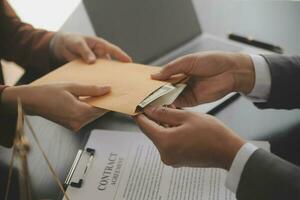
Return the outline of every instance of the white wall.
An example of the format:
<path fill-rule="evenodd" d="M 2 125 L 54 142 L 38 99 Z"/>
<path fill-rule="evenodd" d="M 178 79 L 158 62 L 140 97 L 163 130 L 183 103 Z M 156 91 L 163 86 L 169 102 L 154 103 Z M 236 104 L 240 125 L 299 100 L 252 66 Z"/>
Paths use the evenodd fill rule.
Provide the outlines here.
<path fill-rule="evenodd" d="M 58 30 L 80 2 L 82 0 L 9 0 L 9 1 L 22 20 L 31 24 L 38 28 L 42 28 L 54 31 Z"/>

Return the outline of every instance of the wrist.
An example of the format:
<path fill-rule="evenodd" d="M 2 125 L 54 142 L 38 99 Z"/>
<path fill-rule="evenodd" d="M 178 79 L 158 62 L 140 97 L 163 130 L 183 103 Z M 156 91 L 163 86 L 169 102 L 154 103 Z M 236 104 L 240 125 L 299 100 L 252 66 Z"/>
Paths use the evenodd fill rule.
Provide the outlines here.
<path fill-rule="evenodd" d="M 2 85 L 0 87 L 0 112 L 5 111 L 5 105 L 3 103 L 2 99 L 4 91 L 4 90 L 8 88 L 10 86 Z"/>
<path fill-rule="evenodd" d="M 18 98 L 21 98 L 22 102 L 22 104 L 24 104 L 23 102 L 25 101 L 22 94 L 25 92 L 26 95 L 26 91 L 24 91 L 26 88 L 26 86 L 13 86 L 6 88 L 2 93 L 1 97 L 1 101 L 3 109 L 5 109 L 5 111 L 9 113 L 13 113 L 16 112 L 17 108 L 17 102 Z"/>
<path fill-rule="evenodd" d="M 224 169 L 225 170 L 229 171 L 230 168 L 235 157 L 241 148 L 246 142 L 245 140 L 234 134 L 231 135 L 233 136 L 226 141 L 224 140 L 221 145 L 222 147 L 223 148 L 219 151 L 221 152 L 220 159 L 220 167 Z"/>
<path fill-rule="evenodd" d="M 57 52 L 59 52 L 59 48 L 58 46 L 59 40 L 58 42 L 60 36 L 64 33 L 58 32 L 56 32 L 52 38 L 49 44 L 49 49 L 51 57 L 51 63 L 55 66 L 59 66 L 64 64 L 65 62 L 65 61 L 62 56 Z"/>
<path fill-rule="evenodd" d="M 232 54 L 231 59 L 232 62 L 234 67 L 233 66 L 232 74 L 234 82 L 234 89 L 232 89 L 236 92 L 240 92 L 244 94 L 249 94 L 252 90 L 254 86 L 255 82 L 255 72 L 254 65 L 250 56 L 245 54 Z"/>
<path fill-rule="evenodd" d="M 11 113 L 12 112 L 16 112 L 16 108 L 17 96 L 15 96 L 15 92 L 14 92 L 16 87 L 14 86 L 7 88 L 2 92 L 1 99 L 2 108 L 7 112 Z"/>

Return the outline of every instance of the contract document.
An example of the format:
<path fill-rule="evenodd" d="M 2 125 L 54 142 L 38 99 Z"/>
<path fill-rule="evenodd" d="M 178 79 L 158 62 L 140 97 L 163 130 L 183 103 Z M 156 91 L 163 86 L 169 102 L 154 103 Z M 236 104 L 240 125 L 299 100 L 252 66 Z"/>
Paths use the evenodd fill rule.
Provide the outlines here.
<path fill-rule="evenodd" d="M 141 133 L 122 132 L 103 130 L 93 130 L 85 148 L 93 148 L 95 152 L 93 161 L 87 171 L 81 187 L 79 188 L 68 186 L 67 193 L 72 200 L 78 200 L 87 199 L 92 200 L 96 199 L 115 200 L 222 200 L 234 200 L 236 196 L 224 187 L 226 173 L 223 169 L 205 168 L 173 168 L 165 165 L 161 162 L 159 154 L 155 147 L 149 139 Z M 79 180 L 86 165 L 85 159 L 78 164 L 71 181 L 77 181 Z"/>

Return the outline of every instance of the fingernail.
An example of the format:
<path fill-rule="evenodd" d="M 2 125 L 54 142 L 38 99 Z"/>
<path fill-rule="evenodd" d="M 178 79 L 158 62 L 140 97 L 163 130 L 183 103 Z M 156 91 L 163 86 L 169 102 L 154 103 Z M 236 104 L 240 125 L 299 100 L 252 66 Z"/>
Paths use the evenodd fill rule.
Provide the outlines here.
<path fill-rule="evenodd" d="M 96 60 L 96 59 L 95 55 L 92 54 L 88 56 L 89 61 L 92 62 Z"/>
<path fill-rule="evenodd" d="M 152 74 L 151 73 L 151 78 L 156 79 L 160 77 L 161 75 L 161 73 L 159 71 L 158 73 Z"/>
<path fill-rule="evenodd" d="M 127 55 L 123 58 L 126 58 L 124 60 L 125 62 L 129 62 L 129 63 L 133 62 L 132 58 Z"/>
<path fill-rule="evenodd" d="M 109 86 L 99 86 L 99 89 L 102 90 L 110 90 L 112 88 Z"/>

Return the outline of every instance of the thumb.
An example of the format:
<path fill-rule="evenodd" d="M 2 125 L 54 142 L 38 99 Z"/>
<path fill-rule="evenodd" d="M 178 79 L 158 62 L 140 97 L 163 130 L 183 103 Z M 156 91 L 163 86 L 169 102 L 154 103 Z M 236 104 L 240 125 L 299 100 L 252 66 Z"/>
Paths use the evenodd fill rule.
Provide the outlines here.
<path fill-rule="evenodd" d="M 164 131 L 164 128 L 159 125 L 155 122 L 150 119 L 143 114 L 140 114 L 134 117 L 134 118 L 137 124 L 144 133 L 149 139 L 153 141 L 154 144 L 158 145 L 159 141 L 160 141 L 162 136 L 162 132 Z"/>
<path fill-rule="evenodd" d="M 184 56 L 173 61 L 166 65 L 159 73 L 153 74 L 150 76 L 154 79 L 159 80 L 165 80 L 171 78 L 171 76 L 178 74 L 192 75 L 192 72 L 194 60 L 195 58 L 191 56 Z"/>
<path fill-rule="evenodd" d="M 170 108 L 165 107 L 161 106 L 153 107 L 150 106 L 144 110 L 147 117 L 159 123 L 161 123 L 173 126 L 178 126 L 182 124 L 185 121 L 186 117 L 186 112 L 181 110 Z"/>
<path fill-rule="evenodd" d="M 76 84 L 72 84 L 67 87 L 67 91 L 68 91 L 74 95 L 77 96 L 101 96 L 109 93 L 111 89 L 110 86 L 106 86 L 88 85 Z"/>

